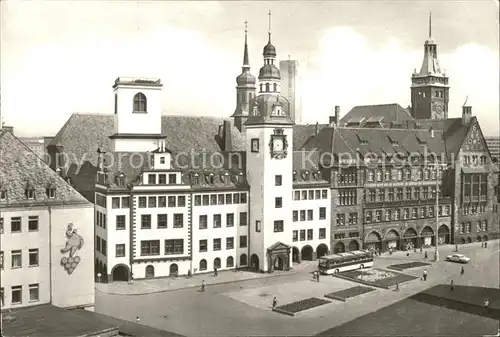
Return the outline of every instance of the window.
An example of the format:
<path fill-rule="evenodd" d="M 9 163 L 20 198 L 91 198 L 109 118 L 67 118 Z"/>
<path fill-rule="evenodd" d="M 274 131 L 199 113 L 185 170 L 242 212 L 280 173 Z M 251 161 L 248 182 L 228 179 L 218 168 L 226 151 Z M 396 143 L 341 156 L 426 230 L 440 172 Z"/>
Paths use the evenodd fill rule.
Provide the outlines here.
<path fill-rule="evenodd" d="M 156 184 L 156 174 L 148 174 L 148 184 Z"/>
<path fill-rule="evenodd" d="M 247 248 L 247 237 L 246 235 L 242 235 L 241 237 L 240 235 L 240 248 Z"/>
<path fill-rule="evenodd" d="M 138 92 L 134 97 L 133 102 L 133 112 L 136 113 L 146 113 L 147 111 L 147 103 L 146 96 L 142 93 Z"/>
<path fill-rule="evenodd" d="M 476 232 L 479 232 L 477 233 L 481 232 L 482 228 L 482 223 L 481 221 L 477 221 L 476 226 Z"/>
<path fill-rule="evenodd" d="M 405 220 L 409 218 L 409 210 L 410 209 L 407 208 L 403 209 L 403 219 L 405 219 Z"/>
<path fill-rule="evenodd" d="M 31 231 L 38 231 L 39 228 L 38 223 L 39 219 L 38 216 L 29 216 L 28 221 L 28 230 Z"/>
<path fill-rule="evenodd" d="M 153 208 L 157 207 L 156 206 L 156 201 L 157 201 L 156 197 L 149 197 L 148 200 L 148 207 Z"/>
<path fill-rule="evenodd" d="M 22 302 L 22 286 L 13 286 L 11 289 L 11 294 L 12 304 L 21 304 Z"/>
<path fill-rule="evenodd" d="M 428 215 L 429 217 L 433 217 L 434 215 L 434 206 L 430 206 L 428 209 Z"/>
<path fill-rule="evenodd" d="M 394 211 L 394 220 L 399 220 L 400 218 L 400 211 L 401 210 L 397 209 L 395 210 Z"/>
<path fill-rule="evenodd" d="M 470 233 L 471 231 L 471 224 L 472 223 L 468 222 L 466 224 L 466 233 Z"/>
<path fill-rule="evenodd" d="M 326 207 L 320 207 L 319 210 L 319 219 L 321 220 L 326 219 Z"/>
<path fill-rule="evenodd" d="M 174 221 L 173 228 L 183 228 L 183 214 L 179 213 L 175 213 L 177 214 L 174 214 Z"/>
<path fill-rule="evenodd" d="M 427 208 L 425 207 L 421 207 L 420 210 L 420 218 L 425 218 L 427 214 L 426 215 Z"/>
<path fill-rule="evenodd" d="M 199 218 L 199 229 L 207 229 L 208 219 L 207 220 L 207 215 L 200 215 Z"/>
<path fill-rule="evenodd" d="M 226 194 L 226 204 L 228 205 L 232 204 L 232 194 Z"/>
<path fill-rule="evenodd" d="M 0 233 L 2 233 L 3 235 L 4 229 L 4 220 L 2 216 L 0 219 Z"/>
<path fill-rule="evenodd" d="M 184 246 L 183 244 L 184 240 L 182 239 L 168 239 L 170 240 L 165 240 L 165 255 L 182 255 L 184 252 Z"/>
<path fill-rule="evenodd" d="M 0 304 L 2 308 L 4 305 L 4 289 L 2 286 L 0 289 Z"/>
<path fill-rule="evenodd" d="M 226 240 L 226 249 L 229 250 L 234 249 L 234 237 L 227 237 Z"/>
<path fill-rule="evenodd" d="M 174 196 L 168 196 L 168 207 L 176 207 L 176 197 Z"/>
<path fill-rule="evenodd" d="M 240 212 L 239 218 L 240 224 L 240 226 L 247 226 L 248 222 L 247 217 L 248 217 L 247 212 Z"/>
<path fill-rule="evenodd" d="M 177 204 L 178 202 L 177 206 L 180 207 L 185 207 L 186 205 L 186 197 L 184 196 L 179 196 L 177 199 Z"/>
<path fill-rule="evenodd" d="M 328 190 L 322 190 L 322 199 L 327 199 Z"/>
<path fill-rule="evenodd" d="M 283 232 L 284 230 L 284 224 L 283 220 L 277 220 L 275 221 L 274 222 L 274 232 Z"/>
<path fill-rule="evenodd" d="M 214 251 L 218 251 L 221 250 L 221 240 L 220 238 L 217 238 L 213 239 L 213 249 Z"/>
<path fill-rule="evenodd" d="M 282 175 L 275 175 L 275 186 L 282 186 Z"/>
<path fill-rule="evenodd" d="M 341 213 L 343 214 L 337 214 L 336 217 L 336 222 L 337 226 L 344 226 L 345 224 L 345 214 Z"/>
<path fill-rule="evenodd" d="M 306 212 L 305 214 L 306 211 L 304 210 L 300 210 L 300 221 L 305 221 L 306 217 L 305 216 Z"/>
<path fill-rule="evenodd" d="M 385 210 L 385 217 L 384 215 L 385 221 L 390 221 L 391 219 L 391 211 L 389 210 Z"/>
<path fill-rule="evenodd" d="M 418 209 L 416 208 L 412 208 L 412 218 L 417 218 Z"/>
<path fill-rule="evenodd" d="M 275 208 L 282 208 L 282 197 L 276 197 L 275 200 Z"/>
<path fill-rule="evenodd" d="M 5 200 L 7 195 L 7 191 L 5 189 L 1 189 L 0 192 L 0 200 Z"/>
<path fill-rule="evenodd" d="M 118 197 L 113 197 L 112 200 L 112 208 L 115 209 L 120 208 L 120 198 Z"/>
<path fill-rule="evenodd" d="M 39 264 L 39 250 L 37 249 L 29 249 L 29 266 L 31 267 L 40 265 Z"/>
<path fill-rule="evenodd" d="M 141 229 L 151 229 L 151 215 L 141 215 Z"/>
<path fill-rule="evenodd" d="M 27 199 L 31 200 L 35 198 L 35 189 L 34 191 L 33 187 L 28 187 L 25 192 L 26 192 L 26 195 Z"/>
<path fill-rule="evenodd" d="M 4 253 L 2 250 L 0 253 L 0 269 L 3 270 L 4 266 Z"/>
<path fill-rule="evenodd" d="M 121 202 L 122 204 L 122 208 L 129 208 L 130 206 L 130 198 L 128 197 L 122 197 Z"/>
<path fill-rule="evenodd" d="M 308 193 L 308 199 L 310 200 L 314 200 L 314 190 L 309 190 Z"/>
<path fill-rule="evenodd" d="M 233 203 L 235 204 L 239 204 L 240 202 L 240 193 L 235 193 L 233 196 Z"/>
<path fill-rule="evenodd" d="M 307 240 L 312 240 L 313 238 L 313 229 L 308 229 L 307 232 Z"/>
<path fill-rule="evenodd" d="M 200 240 L 199 243 L 199 251 L 202 252 L 207 252 L 208 250 L 208 244 L 206 239 L 204 240 Z"/>
<path fill-rule="evenodd" d="M 125 223 L 126 219 L 125 215 L 117 215 L 116 218 L 116 230 L 124 230 L 126 229 L 126 225 Z"/>
<path fill-rule="evenodd" d="M 306 231 L 304 230 L 300 230 L 300 241 L 305 241 L 305 239 Z"/>
<path fill-rule="evenodd" d="M 297 242 L 298 240 L 298 230 L 293 230 L 292 235 L 292 240 L 293 242 Z"/>
<path fill-rule="evenodd" d="M 444 215 L 449 215 L 450 213 L 450 207 L 449 205 L 445 205 L 444 210 Z"/>
<path fill-rule="evenodd" d="M 116 258 L 117 257 L 125 257 L 125 244 L 116 244 L 115 249 Z"/>
<path fill-rule="evenodd" d="M 12 218 L 11 219 L 11 232 L 13 233 L 17 232 L 21 232 L 21 217 L 14 217 Z"/>
<path fill-rule="evenodd" d="M 176 184 L 177 182 L 177 175 L 175 174 L 169 174 L 169 184 Z"/>
<path fill-rule="evenodd" d="M 213 217 L 213 228 L 221 228 L 221 214 L 214 214 Z"/>
<path fill-rule="evenodd" d="M 366 223 L 370 223 L 372 220 L 372 212 L 370 211 L 366 211 L 365 214 L 365 221 Z"/>
<path fill-rule="evenodd" d="M 240 203 L 245 204 L 247 203 L 247 194 L 245 193 L 240 193 Z"/>
<path fill-rule="evenodd" d="M 483 221 L 483 226 L 482 230 L 486 232 L 487 230 L 488 232 L 488 221 L 484 220 L 486 221 Z"/>
<path fill-rule="evenodd" d="M 146 199 L 147 201 L 146 197 L 139 197 L 139 208 L 146 208 L 147 203 Z"/>
<path fill-rule="evenodd" d="M 150 240 L 146 241 L 141 241 L 141 256 L 149 256 L 160 255 L 160 240 Z"/>
<path fill-rule="evenodd" d="M 22 266 L 22 251 L 20 250 L 13 250 L 11 253 L 11 267 L 14 268 L 21 268 Z"/>
<path fill-rule="evenodd" d="M 167 228 L 168 223 L 167 218 L 167 214 L 158 214 L 157 217 L 157 228 Z"/>
<path fill-rule="evenodd" d="M 217 196 L 216 194 L 212 194 L 211 196 L 210 194 L 210 205 L 217 205 Z"/>
<path fill-rule="evenodd" d="M 356 213 L 349 213 L 349 216 L 348 221 L 349 225 L 357 225 L 357 218 L 358 214 Z"/>
<path fill-rule="evenodd" d="M 307 220 L 309 221 L 313 220 L 313 210 L 307 210 Z"/>
<path fill-rule="evenodd" d="M 376 178 L 377 182 L 381 182 L 382 180 L 382 171 L 378 170 L 377 170 L 376 174 Z"/>
<path fill-rule="evenodd" d="M 101 248 L 101 252 L 105 257 L 107 253 L 107 244 L 106 240 L 102 239 L 100 240 L 102 240 Z"/>
<path fill-rule="evenodd" d="M 166 207 L 166 200 L 167 200 L 165 196 L 159 196 L 158 199 L 158 207 L 162 208 Z"/>
<path fill-rule="evenodd" d="M 382 211 L 380 210 L 376 210 L 375 213 L 375 220 L 376 222 L 380 222 L 382 217 Z"/>
<path fill-rule="evenodd" d="M 406 195 L 406 200 L 411 200 L 411 188 L 407 187 L 406 189 L 405 187 Z"/>
<path fill-rule="evenodd" d="M 300 191 L 294 191 L 294 200 L 300 200 Z"/>
<path fill-rule="evenodd" d="M 298 211 L 294 210 L 292 213 L 292 218 L 293 222 L 297 222 L 298 220 Z"/>
<path fill-rule="evenodd" d="M 261 222 L 262 221 L 256 220 L 256 226 L 255 231 L 257 232 L 261 232 Z"/>
<path fill-rule="evenodd" d="M 326 228 L 319 228 L 319 239 L 325 239 L 326 237 Z"/>
<path fill-rule="evenodd" d="M 380 202 L 384 202 L 385 200 L 385 191 L 386 190 L 382 189 L 378 191 L 378 199 Z"/>

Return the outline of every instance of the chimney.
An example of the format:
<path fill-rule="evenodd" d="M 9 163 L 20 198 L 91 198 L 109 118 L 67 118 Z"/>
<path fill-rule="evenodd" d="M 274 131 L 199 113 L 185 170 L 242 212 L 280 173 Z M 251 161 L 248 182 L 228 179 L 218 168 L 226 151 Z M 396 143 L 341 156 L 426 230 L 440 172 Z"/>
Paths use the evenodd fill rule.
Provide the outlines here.
<path fill-rule="evenodd" d="M 434 129 L 432 128 L 431 127 L 429 131 L 430 133 L 430 137 L 433 138 L 434 138 L 435 134 L 434 133 Z"/>
<path fill-rule="evenodd" d="M 320 123 L 316 122 L 315 129 L 315 135 L 316 137 L 319 133 L 319 124 Z"/>
<path fill-rule="evenodd" d="M 232 138 L 231 127 L 231 123 L 229 120 L 225 120 L 223 124 L 223 151 L 232 151 Z"/>
<path fill-rule="evenodd" d="M 472 107 L 470 106 L 463 106 L 462 109 L 462 124 L 464 125 L 468 124 L 472 116 Z"/>
<path fill-rule="evenodd" d="M 329 117 L 329 125 L 332 126 L 338 126 L 340 110 L 340 108 L 339 106 L 335 106 L 334 111 L 334 115 Z"/>

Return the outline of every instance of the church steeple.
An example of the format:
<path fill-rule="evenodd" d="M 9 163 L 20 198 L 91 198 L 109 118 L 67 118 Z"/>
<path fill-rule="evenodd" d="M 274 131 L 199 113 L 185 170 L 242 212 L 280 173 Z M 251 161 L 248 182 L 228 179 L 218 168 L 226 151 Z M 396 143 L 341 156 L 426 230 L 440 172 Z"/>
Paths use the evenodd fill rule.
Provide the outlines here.
<path fill-rule="evenodd" d="M 243 58 L 242 72 L 236 79 L 237 85 L 236 89 L 237 91 L 237 104 L 234 112 L 232 116 L 234 119 L 235 126 L 241 131 L 249 113 L 249 102 L 255 97 L 256 87 L 256 79 L 250 72 L 250 66 L 248 52 L 248 23 L 246 20 L 245 23 L 244 53 Z"/>
<path fill-rule="evenodd" d="M 259 84 L 260 88 L 259 93 L 267 93 L 279 95 L 280 91 L 280 83 L 281 78 L 279 69 L 275 66 L 276 56 L 276 48 L 272 45 L 271 40 L 271 11 L 269 11 L 269 21 L 268 42 L 263 51 L 264 64 L 259 73 Z"/>
<path fill-rule="evenodd" d="M 421 68 L 419 72 L 415 70 L 412 76 L 411 97 L 411 113 L 414 118 L 419 119 L 438 119 L 447 118 L 448 114 L 448 97 L 449 93 L 448 78 L 445 73 L 441 69 L 437 54 L 437 45 L 432 36 L 432 14 L 430 11 L 428 25 L 428 38 L 424 44 L 424 55 Z"/>

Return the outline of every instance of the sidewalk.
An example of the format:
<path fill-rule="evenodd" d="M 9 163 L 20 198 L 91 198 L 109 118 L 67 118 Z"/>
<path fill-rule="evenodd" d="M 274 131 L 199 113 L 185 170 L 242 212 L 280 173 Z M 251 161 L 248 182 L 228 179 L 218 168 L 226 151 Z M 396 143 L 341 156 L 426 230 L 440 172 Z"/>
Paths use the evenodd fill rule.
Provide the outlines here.
<path fill-rule="evenodd" d="M 305 261 L 300 264 L 294 264 L 292 270 L 288 271 L 276 271 L 273 273 L 259 273 L 247 271 L 220 271 L 217 277 L 213 276 L 213 273 L 209 273 L 200 275 L 194 275 L 189 278 L 185 276 L 180 276 L 176 278 L 159 278 L 153 279 L 137 280 L 130 284 L 126 282 L 100 283 L 95 284 L 96 290 L 109 294 L 116 295 L 141 295 L 158 293 L 194 287 L 200 287 L 203 279 L 206 285 L 211 285 L 237 282 L 255 279 L 284 276 L 289 276 L 294 274 L 311 272 L 317 268 L 317 261 Z"/>

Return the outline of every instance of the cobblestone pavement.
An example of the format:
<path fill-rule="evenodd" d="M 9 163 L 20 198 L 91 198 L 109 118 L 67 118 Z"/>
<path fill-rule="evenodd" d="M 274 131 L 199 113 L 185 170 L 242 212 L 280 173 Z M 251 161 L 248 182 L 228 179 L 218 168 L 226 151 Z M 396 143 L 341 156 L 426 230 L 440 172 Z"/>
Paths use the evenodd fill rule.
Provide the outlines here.
<path fill-rule="evenodd" d="M 494 287 L 499 287 L 498 262 L 498 241 L 490 241 L 487 249 L 481 248 L 479 244 L 471 244 L 460 247 L 460 251 L 472 258 L 472 263 L 465 266 L 465 276 L 460 276 L 461 265 L 443 261 L 445 256 L 452 253 L 454 247 L 448 246 L 440 247 L 441 261 L 428 266 L 405 270 L 405 274 L 420 276 L 425 268 L 429 276 L 427 281 L 416 280 L 401 284 L 399 292 L 380 289 L 349 299 L 346 303 L 336 301 L 313 309 L 304 311 L 293 317 L 278 314 L 269 309 L 273 296 L 278 296 L 279 305 L 295 299 L 311 297 L 360 284 L 326 276 L 322 277 L 319 283 L 312 282 L 307 269 L 278 277 L 263 277 L 242 281 L 208 286 L 206 293 L 200 293 L 197 289 L 190 288 L 147 295 L 128 296 L 124 294 L 120 295 L 112 295 L 96 291 L 96 311 L 128 320 L 134 320 L 136 316 L 141 316 L 141 323 L 188 336 L 224 336 L 247 335 L 275 336 L 280 335 L 312 335 L 385 307 L 440 283 L 448 284 L 452 278 L 456 284 L 464 284 Z M 423 261 L 423 255 L 418 252 L 406 257 L 405 253 L 397 252 L 390 256 L 384 255 L 376 259 L 374 267 L 385 268 L 389 265 L 413 260 Z M 433 256 L 433 250 L 428 251 L 429 258 Z M 268 295 L 259 297 L 259 293 Z M 315 268 L 314 263 L 308 268 Z M 222 272 L 218 278 L 224 277 Z"/>

